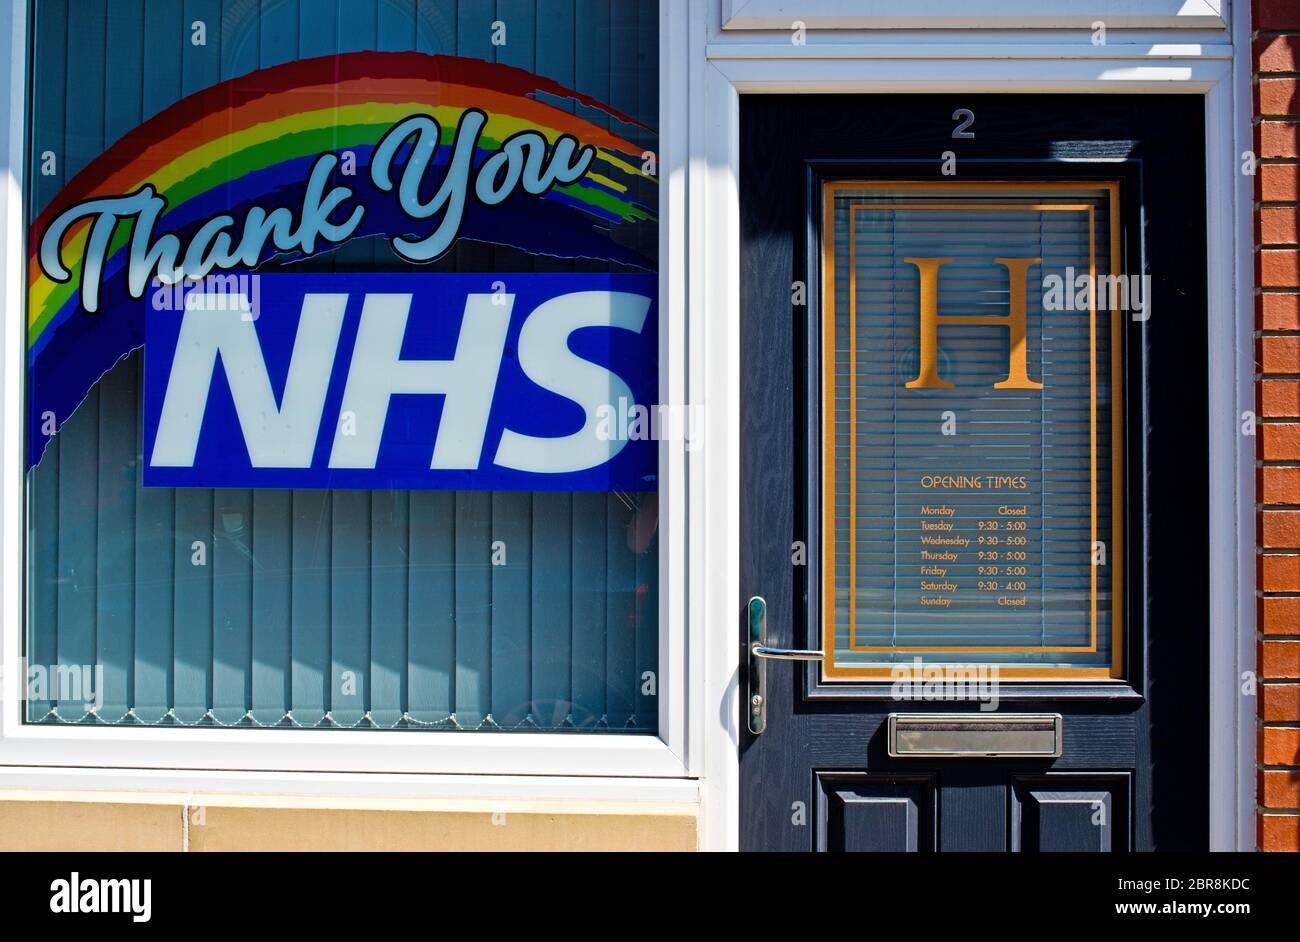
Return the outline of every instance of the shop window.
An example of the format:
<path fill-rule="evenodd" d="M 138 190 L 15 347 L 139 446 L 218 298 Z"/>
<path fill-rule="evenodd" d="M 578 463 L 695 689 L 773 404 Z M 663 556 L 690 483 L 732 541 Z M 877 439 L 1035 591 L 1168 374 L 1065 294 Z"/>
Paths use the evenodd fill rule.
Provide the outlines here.
<path fill-rule="evenodd" d="M 657 445 L 641 417 L 656 401 L 658 10 L 654 0 L 473 4 L 408 0 L 209 2 L 50 0 L 34 5 L 28 171 L 30 241 L 27 474 L 27 722 L 438 730 L 657 731 Z M 87 201 L 128 199 L 115 226 L 85 211 Z M 169 278 L 167 236 L 180 248 Z"/>

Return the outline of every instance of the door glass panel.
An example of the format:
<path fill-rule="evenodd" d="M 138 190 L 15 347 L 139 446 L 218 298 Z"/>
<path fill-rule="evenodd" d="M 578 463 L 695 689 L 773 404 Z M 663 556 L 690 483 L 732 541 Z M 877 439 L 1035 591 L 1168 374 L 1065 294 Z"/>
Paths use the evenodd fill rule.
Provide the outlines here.
<path fill-rule="evenodd" d="M 1140 317 L 1144 285 L 1119 279 L 1118 183 L 968 183 L 834 182 L 824 189 L 822 357 L 823 427 L 823 624 L 827 679 L 890 678 L 902 667 L 993 666 L 1014 679 L 1120 677 L 1122 526 L 1121 319 L 1126 308 Z"/>

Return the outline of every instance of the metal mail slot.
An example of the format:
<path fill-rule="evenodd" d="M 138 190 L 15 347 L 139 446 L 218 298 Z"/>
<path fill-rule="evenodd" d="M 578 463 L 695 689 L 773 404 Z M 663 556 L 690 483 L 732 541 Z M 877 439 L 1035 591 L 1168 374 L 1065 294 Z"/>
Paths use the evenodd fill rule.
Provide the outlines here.
<path fill-rule="evenodd" d="M 1054 758 L 1061 756 L 1062 718 L 1061 714 L 1024 714 L 1004 715 L 923 713 L 919 714 L 890 714 L 888 718 L 888 754 L 892 757 L 1031 757 Z"/>

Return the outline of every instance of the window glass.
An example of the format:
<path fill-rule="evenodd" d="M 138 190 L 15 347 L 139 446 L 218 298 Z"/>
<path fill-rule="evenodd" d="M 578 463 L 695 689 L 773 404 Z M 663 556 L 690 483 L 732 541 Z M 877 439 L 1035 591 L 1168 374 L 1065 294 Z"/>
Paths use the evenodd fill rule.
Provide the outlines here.
<path fill-rule="evenodd" d="M 890 184 L 828 183 L 825 195 L 824 433 L 825 625 L 829 678 L 890 678 L 900 666 L 995 665 L 1009 678 L 1108 677 L 1120 673 L 1117 575 L 1123 562 L 1117 482 L 1121 480 L 1120 305 L 1142 298 L 1110 275 L 1119 253 L 1118 184 L 1047 183 Z"/>
<path fill-rule="evenodd" d="M 28 722 L 271 727 L 655 732 L 657 724 L 657 445 L 637 417 L 657 400 L 657 9 L 654 0 L 471 2 L 418 0 L 52 0 L 35 4 L 30 92 L 27 503 L 27 718 Z"/>

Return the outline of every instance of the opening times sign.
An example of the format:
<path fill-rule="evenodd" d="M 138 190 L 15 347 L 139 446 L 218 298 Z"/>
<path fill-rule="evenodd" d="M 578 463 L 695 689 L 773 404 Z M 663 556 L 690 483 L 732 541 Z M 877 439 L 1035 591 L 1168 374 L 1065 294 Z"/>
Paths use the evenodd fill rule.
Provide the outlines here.
<path fill-rule="evenodd" d="M 1022 608 L 1027 605 L 1030 574 L 1029 502 L 1014 503 L 1015 493 L 994 507 L 989 499 L 971 501 L 967 496 L 973 491 L 996 500 L 1004 488 L 1022 492 L 1021 497 L 1032 497 L 1026 476 L 984 475 L 922 475 L 919 487 L 932 496 L 913 496 L 919 529 L 918 541 L 919 607 L 948 608 L 954 603 L 981 603 L 983 594 L 997 594 L 996 604 L 1001 607 Z M 978 595 L 958 594 L 961 579 L 967 580 L 973 561 Z M 975 517 L 975 528 L 969 527 Z"/>
<path fill-rule="evenodd" d="M 1055 304 L 1047 291 L 1058 272 L 1107 273 L 1114 250 L 1115 190 L 1112 184 L 828 184 L 826 202 L 824 345 L 825 645 L 833 654 L 824 669 L 828 679 L 889 678 L 898 665 L 996 665 L 1007 677 L 1110 677 L 1119 671 L 1113 579 L 1122 552 L 1113 539 L 1119 509 L 1112 495 L 1121 456 L 1116 394 L 1118 313 L 1092 304 Z"/>

